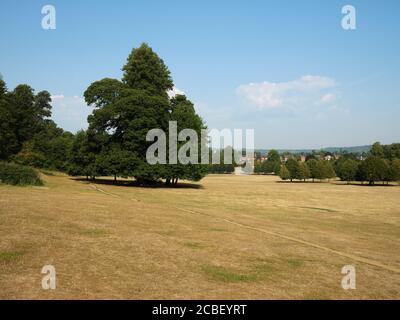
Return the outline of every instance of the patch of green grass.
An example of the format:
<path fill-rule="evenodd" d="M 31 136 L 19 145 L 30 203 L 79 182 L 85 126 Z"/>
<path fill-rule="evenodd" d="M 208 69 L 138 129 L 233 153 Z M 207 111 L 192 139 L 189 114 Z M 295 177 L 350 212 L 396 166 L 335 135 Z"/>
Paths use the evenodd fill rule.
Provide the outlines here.
<path fill-rule="evenodd" d="M 275 272 L 275 267 L 271 265 L 271 264 L 267 262 L 263 262 L 263 263 L 256 264 L 253 268 L 254 268 L 254 272 L 255 272 L 260 276 L 264 276 L 273 272 L 274 270 Z"/>
<path fill-rule="evenodd" d="M 10 250 L 6 251 L 0 251 L 0 263 L 6 264 L 14 262 L 24 255 L 24 252 L 19 250 Z"/>
<path fill-rule="evenodd" d="M 94 236 L 94 237 L 98 236 L 102 236 L 106 234 L 106 231 L 101 229 L 98 229 L 94 228 L 96 229 L 91 229 L 83 230 L 81 233 L 81 234 L 90 236 Z"/>
<path fill-rule="evenodd" d="M 201 270 L 213 279 L 218 281 L 229 282 L 244 282 L 253 281 L 257 280 L 257 279 L 256 275 L 252 274 L 248 274 L 235 271 L 229 270 L 226 268 L 219 266 L 213 266 L 209 265 L 207 266 L 203 266 Z"/>
<path fill-rule="evenodd" d="M 303 266 L 304 262 L 304 261 L 298 258 L 290 258 L 286 259 L 287 264 L 291 267 L 293 268 L 297 268 Z"/>

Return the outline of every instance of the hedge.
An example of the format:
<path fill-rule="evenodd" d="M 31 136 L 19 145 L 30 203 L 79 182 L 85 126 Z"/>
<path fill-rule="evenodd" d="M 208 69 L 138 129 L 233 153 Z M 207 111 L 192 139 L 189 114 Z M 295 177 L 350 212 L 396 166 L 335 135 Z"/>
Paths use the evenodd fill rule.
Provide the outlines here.
<path fill-rule="evenodd" d="M 11 163 L 0 162 L 0 183 L 3 183 L 13 185 L 44 185 L 40 177 L 38 172 L 34 169 L 30 167 Z"/>

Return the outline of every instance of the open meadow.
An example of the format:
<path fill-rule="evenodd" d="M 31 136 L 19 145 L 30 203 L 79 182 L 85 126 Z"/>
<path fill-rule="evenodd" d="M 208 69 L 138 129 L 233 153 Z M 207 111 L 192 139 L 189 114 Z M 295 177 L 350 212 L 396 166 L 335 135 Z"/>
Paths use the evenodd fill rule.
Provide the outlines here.
<path fill-rule="evenodd" d="M 336 181 L 321 183 L 285 183 L 273 176 L 209 175 L 198 184 L 181 183 L 177 188 L 138 187 L 121 183 L 113 185 L 111 180 L 89 182 L 59 174 L 43 175 L 45 186 L 29 187 L 0 186 L 0 299 L 242 299 L 400 299 L 400 186 L 348 186 Z M 41 268 L 49 264 L 55 266 L 57 274 L 57 290 L 43 290 Z M 356 290 L 343 290 L 341 268 L 346 265 L 355 265 L 357 285 Z"/>

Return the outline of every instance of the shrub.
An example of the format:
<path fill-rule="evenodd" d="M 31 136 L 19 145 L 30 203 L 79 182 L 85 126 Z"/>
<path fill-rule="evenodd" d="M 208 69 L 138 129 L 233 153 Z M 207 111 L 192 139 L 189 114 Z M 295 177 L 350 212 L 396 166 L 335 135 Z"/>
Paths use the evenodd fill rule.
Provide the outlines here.
<path fill-rule="evenodd" d="M 3 162 L 0 162 L 0 182 L 3 183 L 13 185 L 41 185 L 43 184 L 37 171 L 30 167 L 21 165 Z"/>

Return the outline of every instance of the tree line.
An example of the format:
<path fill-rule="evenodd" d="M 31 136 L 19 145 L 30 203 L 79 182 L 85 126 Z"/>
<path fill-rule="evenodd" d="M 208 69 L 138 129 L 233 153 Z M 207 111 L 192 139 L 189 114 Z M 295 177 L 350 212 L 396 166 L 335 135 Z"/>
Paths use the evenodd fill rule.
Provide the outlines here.
<path fill-rule="evenodd" d="M 69 147 L 74 139 L 74 134 L 65 131 L 57 126 L 50 118 L 51 114 L 51 97 L 49 92 L 43 91 L 37 93 L 28 85 L 24 84 L 18 85 L 14 90 L 9 91 L 3 79 L 0 80 L 0 160 L 6 161 L 10 161 L 42 168 L 43 167 L 53 168 L 59 170 L 66 170 L 68 165 L 67 162 Z"/>
<path fill-rule="evenodd" d="M 28 85 L 19 85 L 12 91 L 8 91 L 4 80 L 0 81 L 0 160 L 10 161 L 42 168 L 49 168 L 63 171 L 74 176 L 85 176 L 93 179 L 98 176 L 133 177 L 140 183 L 152 183 L 163 179 L 166 184 L 177 184 L 179 179 L 198 181 L 208 173 L 208 166 L 199 164 L 150 165 L 146 159 L 146 151 L 151 143 L 145 140 L 149 130 L 157 128 L 168 132 L 168 121 L 177 121 L 178 132 L 186 128 L 194 129 L 200 137 L 201 130 L 206 128 L 205 123 L 195 111 L 193 103 L 183 95 L 171 97 L 167 94 L 174 86 L 170 73 L 164 61 L 144 42 L 140 47 L 132 50 L 124 66 L 122 79 L 105 78 L 91 84 L 84 93 L 86 103 L 94 109 L 88 118 L 88 129 L 72 134 L 58 127 L 51 119 L 51 95 L 46 91 L 37 93 Z M 178 142 L 178 148 L 186 142 Z"/>
<path fill-rule="evenodd" d="M 364 159 L 360 159 L 354 154 L 345 154 L 336 160 L 329 160 L 311 158 L 304 162 L 292 158 L 281 164 L 278 173 L 282 180 L 296 180 L 305 181 L 312 178 L 313 183 L 316 179 L 321 180 L 337 177 L 348 183 L 355 181 L 372 185 L 378 182 L 385 183 L 400 181 L 400 144 L 382 145 L 378 142 L 373 144 L 369 155 Z"/>

